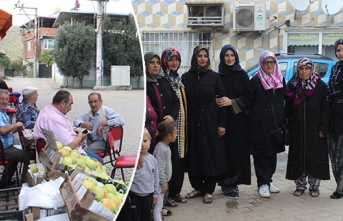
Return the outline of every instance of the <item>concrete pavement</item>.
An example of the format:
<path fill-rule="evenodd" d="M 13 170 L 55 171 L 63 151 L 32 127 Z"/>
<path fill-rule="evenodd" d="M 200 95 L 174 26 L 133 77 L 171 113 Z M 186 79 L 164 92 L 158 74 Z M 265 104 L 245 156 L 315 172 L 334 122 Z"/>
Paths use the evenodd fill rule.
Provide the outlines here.
<path fill-rule="evenodd" d="M 220 187 L 217 187 L 213 195 L 214 199 L 213 204 L 204 204 L 201 197 L 193 199 L 189 199 L 187 203 L 183 204 L 179 203 L 178 207 L 166 207 L 174 213 L 169 217 L 165 217 L 164 221 L 182 221 L 187 220 L 210 221 L 225 221 L 229 220 L 246 221 L 263 221 L 267 220 L 288 221 L 343 221 L 343 199 L 334 200 L 329 198 L 336 186 L 333 175 L 331 173 L 331 180 L 321 182 L 320 189 L 321 195 L 316 198 L 311 197 L 308 190 L 300 197 L 292 196 L 295 189 L 295 185 L 293 181 L 287 180 L 285 178 L 287 159 L 287 153 L 285 152 L 278 155 L 278 161 L 277 170 L 273 178 L 273 184 L 281 189 L 281 193 L 271 194 L 271 198 L 261 198 L 258 193 L 257 188 L 256 179 L 253 166 L 251 167 L 252 175 L 252 185 L 239 186 L 240 192 L 240 198 L 237 200 L 232 200 L 222 194 Z M 185 174 L 185 180 L 182 192 L 183 196 L 192 190 L 187 174 Z"/>

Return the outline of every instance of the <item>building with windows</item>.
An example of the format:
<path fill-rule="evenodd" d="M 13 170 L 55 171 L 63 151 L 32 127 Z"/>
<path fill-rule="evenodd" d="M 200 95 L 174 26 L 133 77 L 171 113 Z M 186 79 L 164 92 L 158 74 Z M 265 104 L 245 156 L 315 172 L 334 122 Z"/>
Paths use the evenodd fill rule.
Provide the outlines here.
<path fill-rule="evenodd" d="M 317 53 L 335 58 L 333 44 L 337 39 L 343 37 L 343 13 L 342 4 L 337 1 L 311 0 L 242 0 L 238 1 L 228 0 L 181 0 L 169 1 L 165 0 L 151 1 L 132 0 L 133 6 L 137 19 L 144 53 L 150 51 L 161 52 L 164 48 L 172 46 L 180 50 L 182 58 L 180 74 L 189 69 L 192 50 L 196 45 L 201 44 L 209 47 L 211 54 L 212 68 L 217 71 L 220 51 L 223 45 L 231 44 L 238 50 L 242 67 L 247 68 L 257 64 L 262 51 L 269 50 L 275 53 Z M 337 5 L 328 5 L 332 3 Z"/>
<path fill-rule="evenodd" d="M 36 68 L 36 72 L 34 70 L 32 74 L 36 73 L 35 77 L 46 77 L 51 78 L 51 67 L 47 67 L 47 66 L 43 64 L 39 64 L 39 58 L 42 53 L 47 52 L 53 49 L 55 33 L 57 29 L 52 27 L 56 19 L 57 18 L 49 17 L 39 17 L 38 15 L 37 19 L 32 20 L 26 23 L 20 27 L 22 46 L 22 57 L 24 65 L 29 65 L 32 69 Z M 36 61 L 36 67 L 35 63 Z"/>

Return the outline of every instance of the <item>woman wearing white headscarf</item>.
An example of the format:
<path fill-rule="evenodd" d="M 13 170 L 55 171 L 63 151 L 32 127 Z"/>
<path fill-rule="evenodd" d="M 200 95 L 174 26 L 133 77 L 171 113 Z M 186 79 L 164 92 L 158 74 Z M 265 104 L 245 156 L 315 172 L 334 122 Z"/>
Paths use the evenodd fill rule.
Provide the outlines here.
<path fill-rule="evenodd" d="M 252 78 L 251 81 L 253 92 L 253 98 L 249 113 L 250 129 L 250 144 L 252 153 L 254 160 L 255 173 L 257 178 L 257 185 L 259 189 L 259 193 L 261 197 L 270 197 L 270 192 L 277 193 L 281 190 L 272 184 L 272 179 L 274 172 L 275 174 L 277 159 L 277 153 L 285 151 L 285 145 L 274 143 L 271 132 L 275 127 L 275 125 L 280 125 L 286 122 L 284 106 L 285 96 L 284 90 L 285 86 L 284 79 L 279 68 L 276 56 L 272 52 L 266 51 L 261 54 L 259 61 L 259 68 Z"/>

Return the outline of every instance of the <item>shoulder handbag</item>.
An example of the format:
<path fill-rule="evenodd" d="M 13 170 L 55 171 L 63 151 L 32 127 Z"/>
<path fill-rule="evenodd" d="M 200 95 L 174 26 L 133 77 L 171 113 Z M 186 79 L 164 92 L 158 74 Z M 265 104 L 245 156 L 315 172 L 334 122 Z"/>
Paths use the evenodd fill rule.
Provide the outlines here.
<path fill-rule="evenodd" d="M 270 98 L 270 103 L 274 121 L 274 129 L 271 130 L 272 138 L 274 144 L 279 145 L 289 145 L 290 143 L 290 134 L 288 128 L 288 124 L 286 123 L 279 126 L 278 126 L 276 122 L 276 118 L 273 104 L 269 94 L 268 93 L 269 100 Z"/>

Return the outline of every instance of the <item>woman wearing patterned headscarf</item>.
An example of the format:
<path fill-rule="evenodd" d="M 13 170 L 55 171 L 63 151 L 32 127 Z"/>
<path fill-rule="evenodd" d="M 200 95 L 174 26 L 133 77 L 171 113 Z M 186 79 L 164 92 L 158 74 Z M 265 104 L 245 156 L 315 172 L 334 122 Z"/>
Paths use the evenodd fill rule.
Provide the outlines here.
<path fill-rule="evenodd" d="M 252 91 L 250 81 L 245 71 L 241 68 L 237 51 L 231 44 L 223 46 L 220 55 L 219 73 L 225 88 L 225 95 L 221 98 L 216 98 L 218 107 L 227 106 L 227 115 L 226 132 L 224 136 L 227 172 L 224 176 L 219 179 L 218 183 L 225 195 L 232 199 L 236 199 L 239 198 L 239 192 L 238 185 L 241 184 L 251 185 L 251 169 L 250 162 L 249 141 L 247 131 L 249 131 L 248 111 L 247 108 L 251 104 L 252 96 Z"/>
<path fill-rule="evenodd" d="M 182 81 L 186 89 L 188 120 L 188 137 L 189 145 L 186 157 L 188 173 L 190 182 L 194 190 L 185 195 L 187 199 L 203 196 L 203 203 L 207 204 L 213 202 L 213 193 L 219 176 L 225 173 L 225 156 L 223 135 L 225 134 L 226 118 L 226 107 L 218 107 L 216 103 L 216 97 L 224 97 L 225 91 L 223 84 L 219 75 L 210 69 L 210 65 L 209 52 L 207 48 L 202 46 L 198 46 L 194 48 L 191 63 L 191 67 L 189 71 L 182 75 Z"/>
<path fill-rule="evenodd" d="M 161 74 L 161 65 L 160 58 L 158 54 L 153 52 L 148 52 L 144 55 L 144 59 L 146 68 L 146 94 L 150 97 L 151 104 L 155 111 L 158 117 L 157 124 L 162 121 L 167 119 L 171 119 L 176 120 L 179 112 L 180 104 L 179 100 L 174 90 L 169 83 L 167 79 L 163 78 Z M 152 142 L 149 152 L 153 153 L 155 146 Z M 155 134 L 151 134 L 152 138 L 155 137 Z"/>
<path fill-rule="evenodd" d="M 311 59 L 304 57 L 299 60 L 297 64 L 297 70 L 294 76 L 288 83 L 286 89 L 287 100 L 286 105 L 286 113 L 291 129 L 291 142 L 289 148 L 286 178 L 294 181 L 296 185 L 296 189 L 293 194 L 296 196 L 301 196 L 307 188 L 307 181 L 309 184 L 309 189 L 311 197 L 318 197 L 320 193 L 319 188 L 321 180 L 326 180 L 330 179 L 329 170 L 329 163 L 326 134 L 328 130 L 329 118 L 329 105 L 326 99 L 327 95 L 327 89 L 325 83 L 321 80 L 319 75 L 314 70 L 314 65 Z"/>
<path fill-rule="evenodd" d="M 163 72 L 163 76 L 167 79 L 175 91 L 179 99 L 180 103 L 180 108 L 176 122 L 178 133 L 177 139 L 175 143 L 171 143 L 169 144 L 172 154 L 172 171 L 173 171 L 171 179 L 169 182 L 169 188 L 168 199 L 165 205 L 168 206 L 177 206 L 177 202 L 181 203 L 185 203 L 188 201 L 180 195 L 183 183 L 184 177 L 184 162 L 183 162 L 187 148 L 187 129 L 186 120 L 187 114 L 185 89 L 178 72 L 181 62 L 181 56 L 178 50 L 174 48 L 167 48 L 162 52 L 161 59 Z"/>
<path fill-rule="evenodd" d="M 343 197 L 343 72 L 343 38 L 336 40 L 334 47 L 335 54 L 339 61 L 332 68 L 330 77 L 328 85 L 328 98 L 330 105 L 330 122 L 328 138 L 328 145 L 332 168 L 333 172 L 337 185 L 336 189 L 330 197 L 332 199 L 338 199 Z"/>
<path fill-rule="evenodd" d="M 281 190 L 272 184 L 272 179 L 274 172 L 275 174 L 277 159 L 277 153 L 285 151 L 285 146 L 282 144 L 277 144 L 273 142 L 271 131 L 278 125 L 284 124 L 286 121 L 284 109 L 284 102 L 285 96 L 284 89 L 285 85 L 283 77 L 280 71 L 276 56 L 272 52 L 266 51 L 261 54 L 259 61 L 259 69 L 254 75 L 251 80 L 253 95 L 252 103 L 249 109 L 250 133 L 250 144 L 254 162 L 255 172 L 257 179 L 258 192 L 261 197 L 270 197 L 270 193 L 277 193 Z"/>

